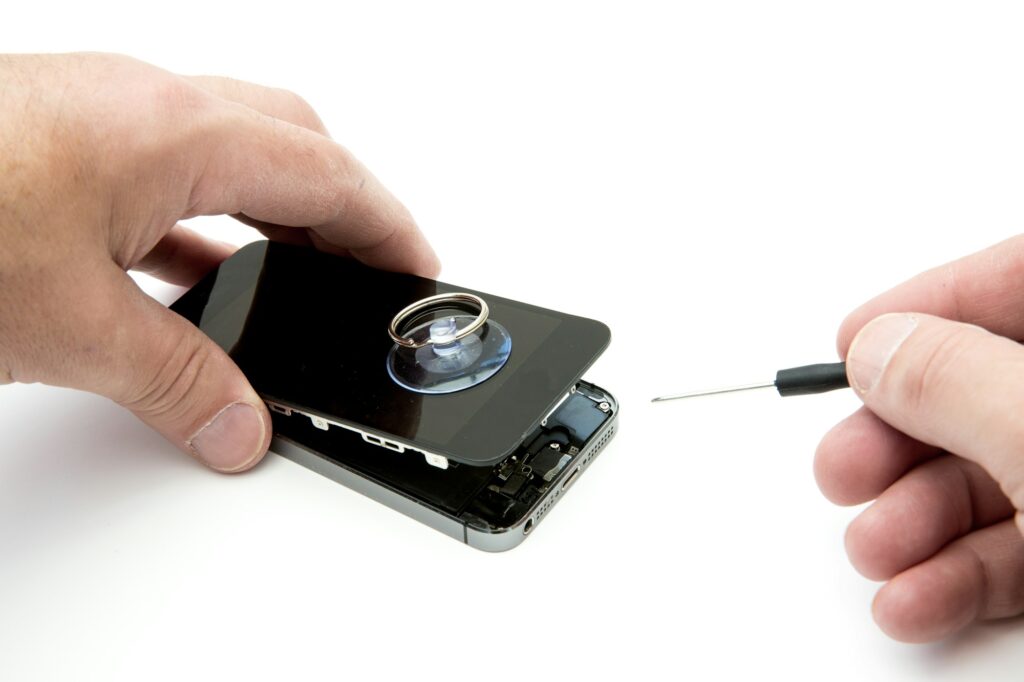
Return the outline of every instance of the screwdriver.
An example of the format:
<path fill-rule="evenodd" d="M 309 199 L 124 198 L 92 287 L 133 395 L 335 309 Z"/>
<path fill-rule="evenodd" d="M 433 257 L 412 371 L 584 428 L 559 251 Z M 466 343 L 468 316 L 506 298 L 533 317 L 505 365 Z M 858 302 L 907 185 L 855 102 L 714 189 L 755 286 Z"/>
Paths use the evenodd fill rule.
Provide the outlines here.
<path fill-rule="evenodd" d="M 781 396 L 816 394 L 849 387 L 845 362 L 833 363 L 815 364 L 779 370 L 774 380 L 757 383 L 710 390 L 697 391 L 659 397 L 652 399 L 652 402 L 662 402 L 680 399 L 774 387 Z"/>

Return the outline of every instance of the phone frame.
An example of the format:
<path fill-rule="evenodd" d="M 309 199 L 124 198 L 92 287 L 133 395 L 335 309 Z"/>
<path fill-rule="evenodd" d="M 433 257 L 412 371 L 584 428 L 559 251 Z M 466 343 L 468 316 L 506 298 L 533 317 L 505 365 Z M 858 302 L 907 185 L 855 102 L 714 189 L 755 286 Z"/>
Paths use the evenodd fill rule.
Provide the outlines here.
<path fill-rule="evenodd" d="M 619 407 L 617 401 L 608 391 L 586 382 L 580 382 L 601 393 L 609 404 L 609 418 L 590 437 L 573 460 L 573 466 L 566 467 L 555 479 L 548 490 L 516 524 L 508 527 L 484 529 L 470 524 L 435 506 L 406 492 L 368 477 L 362 473 L 300 442 L 294 438 L 275 431 L 270 449 L 278 454 L 472 547 L 489 552 L 507 551 L 522 543 L 556 502 L 573 486 L 617 431 Z M 288 416 L 279 413 L 283 419 L 304 418 L 299 412 Z M 354 442 L 351 447 L 373 447 L 373 444 Z"/>

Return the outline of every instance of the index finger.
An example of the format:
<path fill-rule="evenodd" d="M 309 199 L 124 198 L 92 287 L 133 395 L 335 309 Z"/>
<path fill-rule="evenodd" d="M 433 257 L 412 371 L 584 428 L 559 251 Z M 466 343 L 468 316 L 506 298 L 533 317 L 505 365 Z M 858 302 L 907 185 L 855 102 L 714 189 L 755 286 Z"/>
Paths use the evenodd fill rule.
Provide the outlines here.
<path fill-rule="evenodd" d="M 871 320 L 883 314 L 893 312 L 919 312 L 983 327 L 996 334 L 1016 339 L 1024 338 L 1024 235 L 1019 235 L 984 250 L 922 273 L 865 303 L 850 314 L 841 325 L 837 342 L 840 357 L 846 357 L 851 342 L 861 328 Z"/>
<path fill-rule="evenodd" d="M 260 223 L 310 229 L 334 250 L 347 253 L 374 267 L 433 277 L 439 269 L 438 258 L 407 210 L 349 151 L 319 132 L 261 113 L 243 104 L 218 98 L 219 110 L 204 131 L 205 138 L 197 146 L 203 161 L 191 195 L 189 215 L 214 214 L 241 214 Z"/>

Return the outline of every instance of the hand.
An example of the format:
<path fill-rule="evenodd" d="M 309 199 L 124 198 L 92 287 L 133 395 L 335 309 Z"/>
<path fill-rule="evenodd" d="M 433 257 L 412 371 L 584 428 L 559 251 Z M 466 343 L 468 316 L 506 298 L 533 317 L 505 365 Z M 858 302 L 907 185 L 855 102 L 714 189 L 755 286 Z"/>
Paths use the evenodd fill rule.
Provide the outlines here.
<path fill-rule="evenodd" d="M 956 262 L 922 274 L 857 309 L 842 325 L 838 342 L 840 354 L 846 357 L 849 379 L 866 406 L 838 425 L 821 442 L 815 460 L 815 475 L 824 494 L 838 504 L 855 504 L 878 499 L 852 522 L 846 536 L 847 551 L 853 565 L 868 578 L 888 581 L 875 596 L 873 614 L 880 627 L 895 639 L 919 642 L 942 638 L 977 620 L 1007 617 L 1024 611 L 1024 348 L 1014 340 L 1024 338 L 1024 238 L 1018 237 Z"/>
<path fill-rule="evenodd" d="M 371 265 L 430 276 L 438 271 L 437 259 L 405 209 L 345 149 L 330 140 L 318 117 L 302 99 L 288 92 L 222 78 L 178 76 L 124 57 L 105 55 L 0 57 L 0 382 L 38 382 L 87 390 L 109 397 L 129 409 L 179 447 L 218 471 L 233 472 L 251 468 L 265 453 L 270 439 L 270 417 L 264 404 L 226 354 L 189 323 L 142 293 L 125 271 L 139 268 L 174 283 L 191 284 L 231 253 L 234 248 L 206 239 L 176 222 L 197 215 L 232 214 L 276 239 L 311 243 L 324 250 L 348 254 Z"/>

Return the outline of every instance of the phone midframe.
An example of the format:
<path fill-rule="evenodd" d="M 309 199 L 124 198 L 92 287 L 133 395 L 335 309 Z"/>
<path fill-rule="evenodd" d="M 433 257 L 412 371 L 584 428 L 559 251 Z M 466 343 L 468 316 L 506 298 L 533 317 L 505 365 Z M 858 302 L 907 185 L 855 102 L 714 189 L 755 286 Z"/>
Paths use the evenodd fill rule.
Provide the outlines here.
<path fill-rule="evenodd" d="M 570 486 L 574 484 L 616 431 L 618 404 L 608 392 L 581 380 L 573 393 L 505 460 L 494 467 L 475 467 L 454 462 L 446 471 L 427 464 L 423 458 L 409 452 L 400 453 L 365 442 L 355 433 L 338 429 L 323 431 L 302 415 L 273 413 L 275 432 L 273 451 L 470 545 L 489 551 L 502 551 L 520 544 Z"/>

